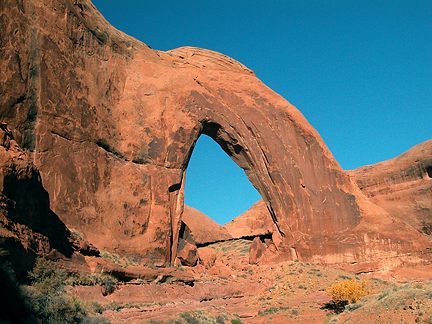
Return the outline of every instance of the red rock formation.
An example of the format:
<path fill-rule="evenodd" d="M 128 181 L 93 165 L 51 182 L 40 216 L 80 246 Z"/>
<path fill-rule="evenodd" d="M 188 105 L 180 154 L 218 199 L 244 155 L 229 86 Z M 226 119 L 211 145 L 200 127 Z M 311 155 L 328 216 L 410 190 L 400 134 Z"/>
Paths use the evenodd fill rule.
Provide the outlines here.
<path fill-rule="evenodd" d="M 340 167 L 318 134 L 298 110 L 256 78 L 252 71 L 224 55 L 207 50 L 185 47 L 166 52 L 156 51 L 113 28 L 88 0 L 18 0 L 5 0 L 1 2 L 0 55 L 1 84 L 0 118 L 11 126 L 20 145 L 31 153 L 34 162 L 41 172 L 43 184 L 50 196 L 52 209 L 65 224 L 76 229 L 98 248 L 122 254 L 140 254 L 144 263 L 164 265 L 175 260 L 183 210 L 184 174 L 194 146 L 201 133 L 211 136 L 243 170 L 260 193 L 281 235 L 279 249 L 305 259 L 317 259 L 328 262 L 351 262 L 399 255 L 407 252 L 422 251 L 431 244 L 404 223 L 390 218 L 385 211 L 369 202 Z"/>
<path fill-rule="evenodd" d="M 260 236 L 271 234 L 277 230 L 277 229 L 264 201 L 260 200 L 253 205 L 245 212 L 235 218 L 231 221 L 224 225 L 226 229 L 233 238 Z"/>
<path fill-rule="evenodd" d="M 418 230 L 430 235 L 432 234 L 432 140 L 430 140 L 415 146 L 396 158 L 372 165 L 361 167 L 355 170 L 347 171 L 349 175 L 353 178 L 360 188 L 373 203 L 383 208 L 391 215 L 405 221 Z"/>
<path fill-rule="evenodd" d="M 40 174 L 25 152 L 18 146 L 6 124 L 0 124 L 0 247 L 8 252 L 10 260 L 15 268 L 24 273 L 33 266 L 34 259 L 38 256 L 44 256 L 55 259 L 60 258 L 71 258 L 74 252 L 79 251 L 86 255 L 100 255 L 95 248 L 71 233 L 55 214 L 50 210 L 48 194 L 42 185 Z"/>
<path fill-rule="evenodd" d="M 188 227 L 192 231 L 193 238 L 196 244 L 202 244 L 221 241 L 228 240 L 232 238 L 228 232 L 223 226 L 218 224 L 210 218 L 203 213 L 199 211 L 194 208 L 184 205 L 184 210 L 182 220 Z"/>

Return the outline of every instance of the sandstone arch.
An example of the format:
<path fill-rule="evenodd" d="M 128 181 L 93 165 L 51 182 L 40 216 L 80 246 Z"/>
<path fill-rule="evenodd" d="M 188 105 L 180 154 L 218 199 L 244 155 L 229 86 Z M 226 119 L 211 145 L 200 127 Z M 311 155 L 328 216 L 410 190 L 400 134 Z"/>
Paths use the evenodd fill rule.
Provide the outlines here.
<path fill-rule="evenodd" d="M 295 249 L 297 255 L 304 259 L 318 259 L 328 262 L 356 261 L 420 250 L 430 245 L 405 223 L 391 219 L 385 211 L 368 202 L 336 162 L 318 134 L 297 109 L 258 80 L 252 71 L 229 57 L 211 51 L 188 47 L 161 53 L 113 28 L 88 0 L 20 1 L 5 0 L 1 7 L 3 18 L 0 39 L 9 41 L 2 44 L 0 97 L 0 118 L 11 127 L 20 145 L 28 150 L 41 173 L 44 186 L 49 193 L 53 211 L 70 227 L 82 232 L 83 236 L 102 250 L 134 256 L 144 263 L 164 265 L 174 260 L 183 206 L 184 173 L 195 142 L 202 132 L 212 134 L 245 172 L 264 199 L 281 233 L 280 249 Z M 403 234 L 403 239 L 395 238 L 394 231 Z"/>

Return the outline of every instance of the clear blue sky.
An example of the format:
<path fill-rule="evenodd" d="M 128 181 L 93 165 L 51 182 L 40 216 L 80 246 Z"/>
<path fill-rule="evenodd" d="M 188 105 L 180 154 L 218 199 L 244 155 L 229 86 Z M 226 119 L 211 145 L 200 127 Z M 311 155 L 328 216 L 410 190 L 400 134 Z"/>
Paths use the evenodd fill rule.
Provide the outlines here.
<path fill-rule="evenodd" d="M 95 5 L 110 23 L 120 30 L 159 50 L 168 50 L 183 46 L 194 46 L 218 51 L 239 61 L 254 71 L 258 78 L 298 108 L 318 131 L 343 169 L 351 169 L 393 158 L 415 145 L 432 138 L 432 0 L 344 0 L 246 1 L 226 0 L 210 1 L 122 0 L 93 0 Z M 210 141 L 202 136 L 194 152 L 188 169 L 185 202 L 223 224 L 244 211 L 260 198 L 257 192 L 253 189 L 241 170 Z M 216 188 L 220 180 L 222 188 Z"/>

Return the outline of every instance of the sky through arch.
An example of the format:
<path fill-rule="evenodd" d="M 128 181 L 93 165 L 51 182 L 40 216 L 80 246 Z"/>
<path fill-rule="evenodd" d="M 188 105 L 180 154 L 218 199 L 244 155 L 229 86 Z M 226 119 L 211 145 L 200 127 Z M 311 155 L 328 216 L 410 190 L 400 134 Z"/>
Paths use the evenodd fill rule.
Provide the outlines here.
<path fill-rule="evenodd" d="M 218 223 L 223 225 L 245 211 L 261 198 L 260 194 L 252 185 L 243 171 L 220 147 L 213 139 L 206 135 L 201 135 L 197 142 L 191 157 L 186 173 L 185 196 L 185 204 L 202 212 Z"/>

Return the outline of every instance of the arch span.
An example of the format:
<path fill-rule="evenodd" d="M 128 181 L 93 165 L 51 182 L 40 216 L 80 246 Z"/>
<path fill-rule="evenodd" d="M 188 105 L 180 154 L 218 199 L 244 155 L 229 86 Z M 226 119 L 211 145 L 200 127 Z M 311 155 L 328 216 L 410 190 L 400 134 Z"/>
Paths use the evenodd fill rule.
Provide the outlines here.
<path fill-rule="evenodd" d="M 69 0 L 53 2 L 48 5 L 36 0 L 21 2 L 11 1 L 0 30 L 12 37 L 3 49 L 5 54 L 0 62 L 3 71 L 9 71 L 0 85 L 2 96 L 2 121 L 8 123 L 21 146 L 26 147 L 40 171 L 44 185 L 50 196 L 51 208 L 67 226 L 81 232 L 83 236 L 100 249 L 120 254 L 137 256 L 140 262 L 158 265 L 168 264 L 175 255 L 183 206 L 184 174 L 193 146 L 200 134 L 204 132 L 214 138 L 245 172 L 264 199 L 286 247 L 294 249 L 300 258 L 322 257 L 324 261 L 355 261 L 376 256 L 425 250 L 431 244 L 400 222 L 395 222 L 381 209 L 369 203 L 336 162 L 318 134 L 309 124 L 298 110 L 256 78 L 253 72 L 235 60 L 209 50 L 187 47 L 165 52 L 156 51 L 111 27 L 89 0 L 83 0 L 78 4 Z M 395 239 L 393 229 L 401 233 Z"/>

